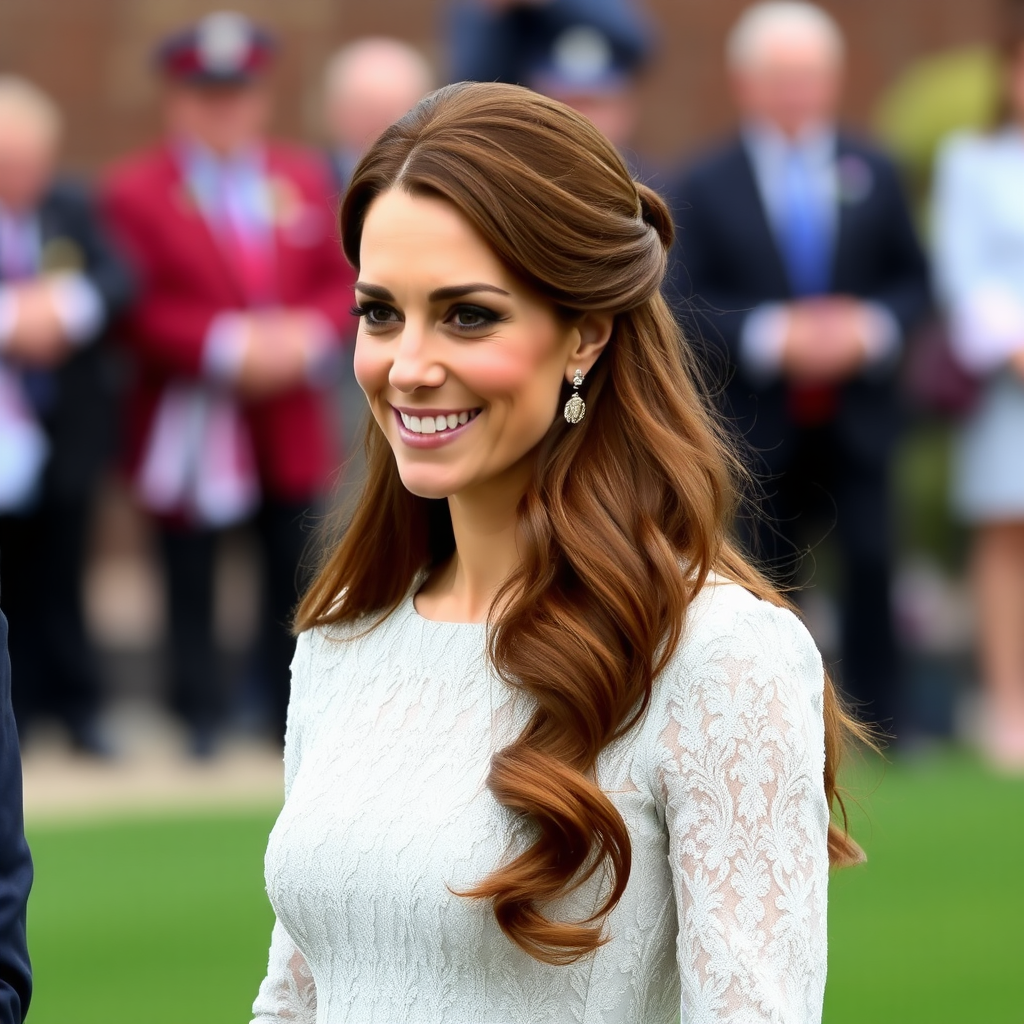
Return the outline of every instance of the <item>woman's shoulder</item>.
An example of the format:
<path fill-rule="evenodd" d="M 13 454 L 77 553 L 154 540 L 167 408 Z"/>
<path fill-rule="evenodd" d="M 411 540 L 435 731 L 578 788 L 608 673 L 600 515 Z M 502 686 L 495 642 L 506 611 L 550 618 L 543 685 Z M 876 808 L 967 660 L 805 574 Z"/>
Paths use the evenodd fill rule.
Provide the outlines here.
<path fill-rule="evenodd" d="M 760 598 L 734 583 L 712 578 L 690 604 L 678 646 L 655 682 L 640 741 L 643 762 L 652 770 L 651 785 L 658 792 L 660 772 L 669 765 L 674 772 L 689 758 L 693 764 L 707 766 L 708 758 L 721 757 L 724 763 L 744 749 L 750 751 L 768 746 L 814 751 L 819 761 L 824 752 L 823 713 L 824 671 L 819 651 L 805 626 L 791 610 Z"/>
<path fill-rule="evenodd" d="M 820 693 L 823 687 L 823 668 L 820 653 L 807 628 L 793 611 L 786 607 L 758 597 L 742 586 L 720 577 L 711 577 L 696 596 L 687 611 L 679 644 L 663 673 L 663 688 L 670 693 L 680 688 L 688 692 L 735 687 L 745 683 L 762 688 L 774 684 L 776 691 Z"/>

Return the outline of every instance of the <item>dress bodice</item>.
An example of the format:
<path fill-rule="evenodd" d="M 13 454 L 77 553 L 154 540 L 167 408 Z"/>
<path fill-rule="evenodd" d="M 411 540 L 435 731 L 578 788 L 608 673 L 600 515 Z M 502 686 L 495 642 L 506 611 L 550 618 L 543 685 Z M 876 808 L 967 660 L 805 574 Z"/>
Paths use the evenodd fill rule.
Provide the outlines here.
<path fill-rule="evenodd" d="M 485 625 L 432 622 L 417 614 L 411 597 L 383 623 L 360 637 L 352 627 L 319 629 L 301 635 L 296 655 L 286 751 L 286 801 L 266 851 L 267 888 L 277 916 L 267 974 L 254 1008 L 258 1023 L 517 1024 L 521 1022 L 671 1024 L 682 1009 L 682 1021 L 819 1021 L 825 976 L 828 813 L 823 792 L 822 666 L 814 644 L 792 613 L 757 600 L 733 584 L 708 585 L 690 610 L 680 647 L 656 682 L 652 702 L 640 725 L 601 754 L 596 777 L 629 826 L 633 860 L 627 891 L 604 925 L 608 941 L 593 954 L 566 968 L 538 963 L 502 934 L 487 903 L 458 896 L 529 842 L 529 825 L 497 803 L 486 786 L 490 757 L 519 734 L 529 715 L 528 698 L 499 679 L 487 662 Z M 600 874 L 548 912 L 559 919 L 584 919 L 596 908 L 607 879 Z"/>

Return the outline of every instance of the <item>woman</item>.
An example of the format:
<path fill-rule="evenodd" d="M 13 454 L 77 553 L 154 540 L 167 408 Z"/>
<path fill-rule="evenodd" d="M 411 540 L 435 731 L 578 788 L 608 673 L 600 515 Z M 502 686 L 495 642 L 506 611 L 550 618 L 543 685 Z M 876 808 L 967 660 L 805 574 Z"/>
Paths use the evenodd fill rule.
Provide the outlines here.
<path fill-rule="evenodd" d="M 934 203 L 935 273 L 949 315 L 953 347 L 964 367 L 986 379 L 981 398 L 963 426 L 957 447 L 954 474 L 954 508 L 974 529 L 972 565 L 985 696 L 983 744 L 989 759 L 999 768 L 1024 772 L 1024 570 L 1024 188 L 1024 14 L 1018 12 L 1010 20 L 1004 46 L 1005 77 L 1004 116 L 997 131 L 981 135 L 959 135 L 948 142 L 939 156 Z"/>
<path fill-rule="evenodd" d="M 682 1020 L 819 1020 L 825 974 L 827 863 L 855 861 L 860 851 L 828 821 L 841 731 L 848 727 L 807 632 L 728 541 L 735 469 L 681 360 L 682 341 L 659 291 L 673 230 L 663 201 L 632 180 L 612 145 L 571 109 L 515 86 L 463 84 L 439 90 L 382 135 L 355 171 L 341 213 L 344 250 L 359 270 L 356 374 L 371 406 L 367 484 L 353 518 L 300 607 L 286 757 L 286 802 L 267 849 L 267 886 L 278 917 L 255 1020 L 341 1022 L 675 1021 Z"/>

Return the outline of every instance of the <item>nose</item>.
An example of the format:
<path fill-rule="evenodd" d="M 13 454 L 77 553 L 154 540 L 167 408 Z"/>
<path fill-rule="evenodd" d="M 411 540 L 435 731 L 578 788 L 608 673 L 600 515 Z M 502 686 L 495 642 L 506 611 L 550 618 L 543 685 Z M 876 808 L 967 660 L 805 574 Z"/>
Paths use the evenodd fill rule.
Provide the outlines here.
<path fill-rule="evenodd" d="M 427 330 L 420 325 L 407 321 L 397 341 L 388 379 L 391 386 L 402 393 L 411 393 L 420 388 L 438 388 L 446 381 L 446 370 L 438 358 L 435 341 Z"/>

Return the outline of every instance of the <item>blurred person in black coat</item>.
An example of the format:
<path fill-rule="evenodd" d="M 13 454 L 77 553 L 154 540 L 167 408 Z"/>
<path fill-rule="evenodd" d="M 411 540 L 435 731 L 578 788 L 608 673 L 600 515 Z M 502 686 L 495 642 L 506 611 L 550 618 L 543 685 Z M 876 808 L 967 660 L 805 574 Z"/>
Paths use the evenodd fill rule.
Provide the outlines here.
<path fill-rule="evenodd" d="M 889 472 L 901 419 L 896 377 L 904 342 L 929 305 L 927 268 L 893 164 L 874 147 L 848 135 L 836 123 L 843 65 L 843 38 L 830 15 L 808 3 L 762 3 L 746 10 L 728 39 L 727 59 L 742 126 L 738 137 L 693 163 L 672 187 L 679 229 L 672 287 L 691 336 L 708 345 L 712 368 L 725 363 L 724 411 L 756 453 L 754 470 L 766 479 L 761 516 L 749 525 L 748 542 L 787 583 L 800 580 L 799 550 L 817 542 L 834 523 L 840 563 L 840 673 L 845 689 L 870 719 L 891 725 L 897 711 L 898 659 L 890 606 L 892 526 Z"/>
<path fill-rule="evenodd" d="M 632 0 L 456 0 L 448 15 L 451 80 L 498 81 L 523 85 L 566 103 L 589 118 L 623 153 L 634 177 L 650 183 L 652 173 L 630 149 L 639 113 L 635 86 L 653 51 L 653 25 Z"/>
<path fill-rule="evenodd" d="M 380 36 L 359 39 L 341 48 L 329 60 L 324 73 L 324 121 L 330 141 L 329 166 L 332 180 L 339 195 L 346 187 L 353 169 L 363 153 L 389 125 L 400 118 L 434 87 L 434 74 L 427 59 L 414 47 L 398 39 Z"/>
<path fill-rule="evenodd" d="M 26 940 L 26 908 L 33 877 L 32 863 L 23 828 L 21 767 L 17 731 L 11 706 L 11 675 L 8 654 L 8 628 L 6 618 L 0 612 L 0 1024 L 21 1024 L 28 1010 L 32 987 L 32 979 Z"/>
<path fill-rule="evenodd" d="M 96 727 L 100 690 L 95 658 L 83 620 L 82 576 L 95 489 L 113 440 L 113 370 L 99 341 L 113 313 L 126 304 L 132 287 L 127 271 L 108 243 L 86 194 L 77 186 L 53 178 L 61 121 L 52 101 L 28 82 L 7 75 L 0 79 L 0 576 L 3 586 L 2 606 L 14 628 L 11 655 L 15 673 L 14 709 L 22 735 L 39 712 L 54 715 L 65 724 L 76 747 L 91 754 L 107 752 Z"/>

